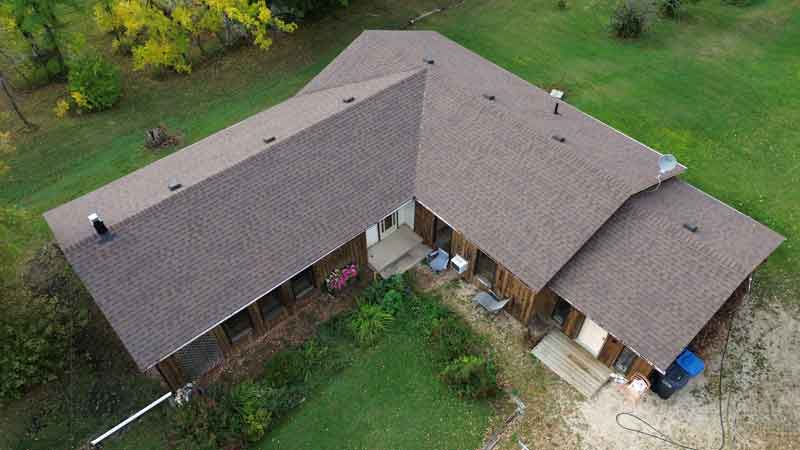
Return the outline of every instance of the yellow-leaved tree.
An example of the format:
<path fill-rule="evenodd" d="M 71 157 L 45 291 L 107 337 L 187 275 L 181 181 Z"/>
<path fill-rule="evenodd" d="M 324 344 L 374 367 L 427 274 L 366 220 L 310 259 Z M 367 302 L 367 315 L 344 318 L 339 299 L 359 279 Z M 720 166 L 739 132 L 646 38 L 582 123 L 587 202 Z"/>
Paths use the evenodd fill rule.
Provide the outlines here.
<path fill-rule="evenodd" d="M 131 52 L 135 69 L 169 69 L 182 73 L 191 72 L 191 50 L 196 47 L 202 55 L 206 54 L 203 43 L 216 38 L 223 46 L 228 47 L 243 41 L 267 50 L 272 44 L 272 33 L 279 31 L 289 33 L 296 31 L 297 24 L 286 22 L 274 16 L 264 0 L 179 0 L 168 4 L 162 0 L 103 0 L 95 6 L 95 20 L 100 29 L 114 35 L 113 46 L 118 50 Z"/>

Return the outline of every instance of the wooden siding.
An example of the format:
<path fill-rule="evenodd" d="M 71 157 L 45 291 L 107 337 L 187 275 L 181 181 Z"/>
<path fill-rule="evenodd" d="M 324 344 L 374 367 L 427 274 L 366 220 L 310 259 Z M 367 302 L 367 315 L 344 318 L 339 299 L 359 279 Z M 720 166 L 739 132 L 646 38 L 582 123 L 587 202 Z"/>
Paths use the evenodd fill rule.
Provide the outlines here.
<path fill-rule="evenodd" d="M 435 217 L 433 213 L 419 203 L 415 201 L 414 222 L 414 232 L 423 238 L 423 243 L 431 247 L 434 247 L 434 231 Z"/>
<path fill-rule="evenodd" d="M 632 379 L 636 375 L 640 375 L 645 378 L 649 380 L 650 375 L 653 370 L 653 366 L 647 361 L 641 357 L 637 356 L 633 363 L 631 365 L 627 373 L 627 378 Z"/>
<path fill-rule="evenodd" d="M 570 338 L 575 339 L 578 335 L 582 324 L 586 316 L 578 310 L 573 307 L 568 314 L 566 319 L 562 328 L 563 332 Z"/>
<path fill-rule="evenodd" d="M 468 261 L 468 267 L 466 272 L 462 275 L 465 280 L 471 282 L 473 279 L 477 254 L 477 247 L 465 238 L 463 234 L 453 229 L 451 247 L 453 255 L 459 255 Z"/>
<path fill-rule="evenodd" d="M 534 312 L 541 318 L 547 320 L 552 316 L 556 301 L 556 296 L 554 292 L 546 287 L 536 294 L 534 301 Z"/>
<path fill-rule="evenodd" d="M 609 334 L 597 358 L 608 367 L 612 367 L 617 358 L 624 348 L 625 346 L 613 336 Z"/>
<path fill-rule="evenodd" d="M 362 269 L 368 264 L 368 258 L 366 242 L 366 233 L 364 232 L 331 253 L 313 265 L 313 271 L 314 285 L 318 287 L 322 286 L 326 277 L 334 270 L 347 264 L 354 263 Z"/>
<path fill-rule="evenodd" d="M 177 363 L 174 355 L 172 355 L 157 364 L 157 369 L 166 383 L 173 392 L 183 386 L 185 378 L 182 371 Z"/>
<path fill-rule="evenodd" d="M 293 290 L 291 288 L 291 283 L 288 279 L 287 281 L 277 288 L 279 300 L 283 306 L 291 313 L 295 312 L 294 311 L 295 298 Z"/>
<path fill-rule="evenodd" d="M 509 298 L 512 300 L 506 308 L 509 313 L 523 324 L 528 323 L 534 311 L 536 293 L 498 262 L 495 278 L 495 285 L 494 290 L 496 294 L 502 298 Z"/>
<path fill-rule="evenodd" d="M 247 309 L 256 334 L 261 335 L 267 331 L 261 312 L 258 301 L 248 306 Z"/>
<path fill-rule="evenodd" d="M 227 356 L 231 353 L 232 349 L 232 345 L 225 332 L 221 325 L 219 325 L 212 329 L 212 333 L 216 339 L 219 346 L 225 356 Z"/>

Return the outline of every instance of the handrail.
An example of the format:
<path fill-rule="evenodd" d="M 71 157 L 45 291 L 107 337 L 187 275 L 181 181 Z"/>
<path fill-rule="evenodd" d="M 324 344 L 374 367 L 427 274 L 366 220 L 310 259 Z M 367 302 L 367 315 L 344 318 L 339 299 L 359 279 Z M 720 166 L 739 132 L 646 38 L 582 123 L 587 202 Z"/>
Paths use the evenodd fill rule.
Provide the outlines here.
<path fill-rule="evenodd" d="M 108 437 L 121 429 L 161 403 L 171 397 L 174 393 L 170 392 L 165 394 L 141 410 L 106 432 L 89 443 L 94 447 Z"/>

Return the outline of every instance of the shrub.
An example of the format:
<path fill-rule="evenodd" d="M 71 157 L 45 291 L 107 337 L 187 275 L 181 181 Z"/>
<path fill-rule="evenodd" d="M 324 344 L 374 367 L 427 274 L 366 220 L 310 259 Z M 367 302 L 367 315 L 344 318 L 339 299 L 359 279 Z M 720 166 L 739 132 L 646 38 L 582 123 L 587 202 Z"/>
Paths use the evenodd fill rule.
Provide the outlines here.
<path fill-rule="evenodd" d="M 446 366 L 441 373 L 441 379 L 461 396 L 475 399 L 491 397 L 497 393 L 497 379 L 496 370 L 491 360 L 476 356 L 466 355 L 456 359 Z"/>
<path fill-rule="evenodd" d="M 364 345 L 370 345 L 374 343 L 386 329 L 393 319 L 392 315 L 384 310 L 381 306 L 367 303 L 362 303 L 355 312 L 351 318 L 349 324 L 349 329 L 359 344 Z"/>
<path fill-rule="evenodd" d="M 448 362 L 465 355 L 471 355 L 479 353 L 480 345 L 480 339 L 467 324 L 457 317 L 450 316 L 436 322 L 431 330 L 429 338 L 429 343 L 436 359 L 442 362 Z"/>
<path fill-rule="evenodd" d="M 263 376 L 265 380 L 270 386 L 277 387 L 281 387 L 295 385 L 305 381 L 308 373 L 308 365 L 304 354 L 301 349 L 292 349 L 277 353 L 265 363 Z"/>
<path fill-rule="evenodd" d="M 402 293 L 395 290 L 390 290 L 385 293 L 381 301 L 380 305 L 382 308 L 393 316 L 397 315 L 398 312 L 402 309 L 404 305 L 405 297 Z"/>
<path fill-rule="evenodd" d="M 658 6 L 659 12 L 662 16 L 672 18 L 677 18 L 681 12 L 682 6 L 682 0 L 658 0 Z"/>
<path fill-rule="evenodd" d="M 347 6 L 350 0 L 273 0 L 270 4 L 274 14 L 279 17 L 284 17 L 291 20 L 307 18 L 317 18 L 333 8 L 339 6 Z"/>
<path fill-rule="evenodd" d="M 172 417 L 172 440 L 175 444 L 175 448 L 182 449 L 211 450 L 219 450 L 218 441 L 225 439 L 217 433 L 220 422 L 227 422 L 221 406 L 211 398 L 199 397 L 177 408 Z"/>
<path fill-rule="evenodd" d="M 3 310 L 0 316 L 0 399 L 18 398 L 26 387 L 48 381 L 53 381 L 65 362 L 65 354 L 69 348 L 70 336 L 69 317 L 65 316 L 54 300 L 43 297 L 31 297 L 21 292 L 14 292 L 9 288 L 4 294 Z"/>
<path fill-rule="evenodd" d="M 568 6 L 568 5 L 566 0 L 558 0 L 557 3 L 557 7 L 562 10 L 566 10 Z"/>
<path fill-rule="evenodd" d="M 79 57 L 71 61 L 68 76 L 68 87 L 70 95 L 77 106 L 82 111 L 101 111 L 109 108 L 116 104 L 121 95 L 121 82 L 120 73 L 117 67 L 109 63 L 99 56 L 89 55 Z"/>
<path fill-rule="evenodd" d="M 266 406 L 270 388 L 265 385 L 259 385 L 248 380 L 233 387 L 230 396 L 230 401 L 235 414 L 232 421 L 232 426 L 242 437 L 246 442 L 258 442 L 263 438 L 272 420 L 272 412 Z"/>
<path fill-rule="evenodd" d="M 652 11 L 651 4 L 646 0 L 621 0 L 617 5 L 614 10 L 611 17 L 610 28 L 613 34 L 620 38 L 637 38 L 645 31 L 651 21 Z"/>

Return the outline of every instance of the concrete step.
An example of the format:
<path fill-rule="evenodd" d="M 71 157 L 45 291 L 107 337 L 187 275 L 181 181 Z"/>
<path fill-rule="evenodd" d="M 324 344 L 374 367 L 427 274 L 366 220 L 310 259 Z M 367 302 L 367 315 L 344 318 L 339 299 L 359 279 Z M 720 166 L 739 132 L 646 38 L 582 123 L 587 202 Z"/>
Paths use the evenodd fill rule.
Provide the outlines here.
<path fill-rule="evenodd" d="M 426 257 L 431 250 L 431 248 L 424 244 L 420 243 L 379 272 L 382 278 L 388 278 L 397 273 L 403 273 L 412 268 Z"/>

